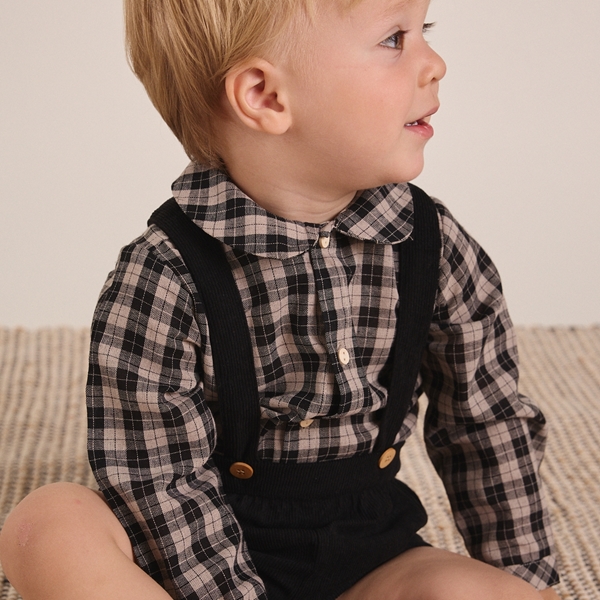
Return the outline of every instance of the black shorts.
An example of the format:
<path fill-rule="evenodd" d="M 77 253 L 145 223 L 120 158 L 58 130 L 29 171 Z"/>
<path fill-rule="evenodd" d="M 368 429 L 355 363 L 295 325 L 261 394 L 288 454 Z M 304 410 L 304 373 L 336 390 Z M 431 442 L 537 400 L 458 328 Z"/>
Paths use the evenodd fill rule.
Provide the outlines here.
<path fill-rule="evenodd" d="M 388 474 L 377 481 L 362 478 L 360 461 L 350 459 L 325 464 L 323 472 L 311 482 L 291 484 L 278 476 L 278 492 L 270 495 L 228 493 L 228 498 L 241 525 L 248 548 L 258 573 L 265 583 L 268 600 L 334 600 L 371 571 L 410 548 L 428 545 L 416 532 L 427 523 L 427 515 L 417 496 L 407 485 Z M 334 468 L 329 476 L 323 477 L 329 467 Z"/>

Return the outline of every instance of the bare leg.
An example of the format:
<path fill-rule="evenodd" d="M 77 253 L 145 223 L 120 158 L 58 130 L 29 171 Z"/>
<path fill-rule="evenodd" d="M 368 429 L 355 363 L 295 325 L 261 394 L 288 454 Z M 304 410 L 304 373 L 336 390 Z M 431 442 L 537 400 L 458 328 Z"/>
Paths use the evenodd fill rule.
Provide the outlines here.
<path fill-rule="evenodd" d="M 561 600 L 560 597 L 554 589 L 555 588 L 548 588 L 540 592 L 541 597 L 545 600 Z"/>
<path fill-rule="evenodd" d="M 7 577 L 25 600 L 138 600 L 170 600 L 170 596 L 135 564 L 131 544 L 122 526 L 99 494 L 76 484 L 60 483 L 43 487 L 33 492 L 18 505 L 8 518 L 0 536 L 0 558 Z"/>
<path fill-rule="evenodd" d="M 520 579 L 479 561 L 442 550 L 428 547 L 419 547 L 408 551 L 376 569 L 339 597 L 338 600 L 527 600 L 541 600 L 542 596 L 531 586 Z"/>

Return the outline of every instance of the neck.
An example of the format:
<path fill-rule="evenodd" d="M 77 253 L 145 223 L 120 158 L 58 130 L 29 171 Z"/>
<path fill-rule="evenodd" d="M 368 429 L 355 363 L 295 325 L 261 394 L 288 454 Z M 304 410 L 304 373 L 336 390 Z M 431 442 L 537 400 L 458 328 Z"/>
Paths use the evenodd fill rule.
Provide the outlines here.
<path fill-rule="evenodd" d="M 263 137 L 253 135 L 251 140 L 246 140 L 238 132 L 233 138 L 236 142 L 228 146 L 223 157 L 230 176 L 237 186 L 257 204 L 273 214 L 289 220 L 311 223 L 322 223 L 333 219 L 353 201 L 357 191 L 337 184 L 310 167 L 310 163 L 295 155 L 293 143 L 273 136 Z"/>
<path fill-rule="evenodd" d="M 329 194 L 324 190 L 309 186 L 299 184 L 282 172 L 277 172 L 272 168 L 263 170 L 249 169 L 244 165 L 229 169 L 229 175 L 239 188 L 245 193 L 257 204 L 269 212 L 285 219 L 294 221 L 319 224 L 332 220 L 344 209 L 349 205 L 355 196 L 355 191 L 340 195 Z"/>

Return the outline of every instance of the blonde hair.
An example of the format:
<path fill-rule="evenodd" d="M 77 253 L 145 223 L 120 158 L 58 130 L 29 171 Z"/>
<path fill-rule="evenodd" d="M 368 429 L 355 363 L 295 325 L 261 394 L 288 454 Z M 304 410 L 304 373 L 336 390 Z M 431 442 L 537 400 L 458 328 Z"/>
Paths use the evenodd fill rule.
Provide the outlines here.
<path fill-rule="evenodd" d="M 143 84 L 153 104 L 182 145 L 189 157 L 208 166 L 221 166 L 217 128 L 225 77 L 232 68 L 265 51 L 276 47 L 276 42 L 294 15 L 304 14 L 310 21 L 319 0 L 124 0 L 126 45 L 130 66 Z M 323 0 L 327 2 L 337 1 L 343 8 L 350 8 L 362 0 Z"/>
<path fill-rule="evenodd" d="M 221 103 L 225 76 L 233 67 L 273 47 L 293 16 L 303 12 L 309 15 L 315 7 L 316 0 L 124 0 L 126 42 L 129 61 L 133 71 L 143 84 L 152 102 L 192 159 L 211 166 L 220 166 L 218 137 L 216 127 L 221 111 Z M 347 7 L 361 0 L 339 0 Z"/>

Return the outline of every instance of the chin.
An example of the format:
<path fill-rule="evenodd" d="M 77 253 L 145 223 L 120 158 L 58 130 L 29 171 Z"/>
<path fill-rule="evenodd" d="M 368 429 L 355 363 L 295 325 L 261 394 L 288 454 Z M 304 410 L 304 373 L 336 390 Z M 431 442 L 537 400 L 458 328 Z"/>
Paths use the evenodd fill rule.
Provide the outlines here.
<path fill-rule="evenodd" d="M 420 175 L 424 167 L 424 162 L 421 160 L 418 164 L 410 165 L 401 165 L 401 168 L 393 169 L 388 175 L 385 182 L 380 185 L 395 183 L 405 183 L 411 181 Z"/>
<path fill-rule="evenodd" d="M 399 153 L 395 156 L 391 156 L 388 160 L 382 159 L 379 165 L 379 171 L 385 181 L 381 184 L 398 183 L 404 183 L 412 180 L 419 176 L 423 170 L 424 166 L 424 155 L 422 151 L 415 151 L 413 152 L 405 152 Z"/>
<path fill-rule="evenodd" d="M 358 161 L 349 166 L 345 165 L 340 178 L 349 189 L 369 189 L 392 184 L 406 183 L 420 175 L 424 167 L 423 154 L 419 156 L 411 156 L 409 161 L 405 155 L 388 160 L 384 157 L 379 158 L 378 163 L 376 157 L 368 161 Z"/>

